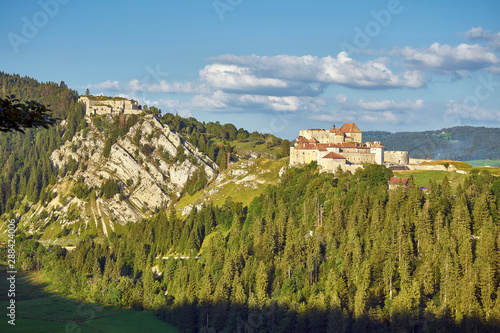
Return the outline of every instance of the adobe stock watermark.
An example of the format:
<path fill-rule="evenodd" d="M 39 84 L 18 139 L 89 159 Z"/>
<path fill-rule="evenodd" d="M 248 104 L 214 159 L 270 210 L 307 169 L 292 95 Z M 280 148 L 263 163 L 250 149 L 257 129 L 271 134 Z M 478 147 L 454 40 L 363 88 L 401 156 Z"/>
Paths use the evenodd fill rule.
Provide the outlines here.
<path fill-rule="evenodd" d="M 287 114 L 274 110 L 270 119 L 269 120 L 268 127 L 265 127 L 261 128 L 260 133 L 264 133 L 263 134 L 267 133 L 275 135 L 277 135 L 286 129 L 287 127 L 291 122 L 289 118 L 288 114 Z"/>
<path fill-rule="evenodd" d="M 17 228 L 16 224 L 16 220 L 13 219 L 8 222 L 7 229 L 8 238 L 7 251 L 7 279 L 9 288 L 7 296 L 9 300 L 7 308 L 7 317 L 11 320 L 8 320 L 8 324 L 15 326 L 16 314 L 16 302 L 15 298 L 16 288 L 16 276 L 17 272 L 15 267 L 16 265 L 15 235 Z"/>
<path fill-rule="evenodd" d="M 104 308 L 103 306 L 91 303 L 84 303 L 86 304 L 81 304 L 77 307 L 76 312 L 78 316 L 82 318 L 81 320 L 75 321 L 70 322 L 65 325 L 64 333 L 79 333 L 82 331 L 80 326 L 77 323 L 85 322 L 86 323 L 92 322 L 97 316 L 96 312 L 101 312 Z"/>
<path fill-rule="evenodd" d="M 478 79 L 479 82 L 474 89 L 474 92 L 463 99 L 462 107 L 452 109 L 448 108 L 443 117 L 445 122 L 451 123 L 455 123 L 457 125 L 461 125 L 461 119 L 471 118 L 471 113 L 475 110 L 479 110 L 481 102 L 486 100 L 490 98 L 496 91 L 500 86 L 500 82 L 496 81 L 493 81 L 493 74 L 490 73 L 487 78 L 481 75 Z"/>
<path fill-rule="evenodd" d="M 154 69 L 150 66 L 148 64 L 145 68 L 147 73 L 140 82 L 138 89 L 135 90 L 139 96 L 136 98 L 141 98 L 143 101 L 146 100 L 148 91 L 147 85 L 151 83 L 157 83 L 161 84 L 161 80 L 169 76 L 169 72 L 161 72 L 159 64 L 157 64 Z"/>
<path fill-rule="evenodd" d="M 236 332 L 241 333 L 246 332 L 251 333 L 260 331 L 266 320 L 272 317 L 276 310 L 277 305 L 273 302 L 270 306 L 263 309 L 257 310 L 252 310 L 248 313 L 247 320 L 243 321 L 240 317 L 238 320 Z"/>
<path fill-rule="evenodd" d="M 21 17 L 22 25 L 20 31 L 20 33 L 12 32 L 7 33 L 7 37 L 15 53 L 19 53 L 19 47 L 22 45 L 27 43 L 38 35 L 40 29 L 44 27 L 49 23 L 50 19 L 56 16 L 59 12 L 61 5 L 65 5 L 69 3 L 70 0 L 40 0 L 38 3 L 40 10 L 36 12 L 29 18 L 25 16 Z"/>
<path fill-rule="evenodd" d="M 212 4 L 220 20 L 220 21 L 224 21 L 224 16 L 226 12 L 232 12 L 235 8 L 243 3 L 243 0 L 214 0 Z"/>
<path fill-rule="evenodd" d="M 358 25 L 354 27 L 354 33 L 355 33 L 352 44 L 341 42 L 339 46 L 341 50 L 350 54 L 358 53 L 362 50 L 368 47 L 373 39 L 380 35 L 384 28 L 388 27 L 392 21 L 393 17 L 402 13 L 404 8 L 399 0 L 391 0 L 387 3 L 386 8 L 378 11 L 372 10 L 370 12 L 370 16 L 374 19 L 369 21 L 361 29 Z"/>

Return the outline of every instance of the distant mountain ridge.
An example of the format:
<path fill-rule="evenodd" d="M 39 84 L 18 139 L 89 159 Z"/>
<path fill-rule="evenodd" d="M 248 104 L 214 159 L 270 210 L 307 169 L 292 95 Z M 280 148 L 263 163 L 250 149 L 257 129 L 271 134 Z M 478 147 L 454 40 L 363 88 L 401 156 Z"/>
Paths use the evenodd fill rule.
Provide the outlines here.
<path fill-rule="evenodd" d="M 471 126 L 459 126 L 439 130 L 416 132 L 401 132 L 393 133 L 382 131 L 371 131 L 363 132 L 363 139 L 367 141 L 381 141 L 384 146 L 389 150 L 404 150 L 408 151 L 411 158 L 422 158 L 447 159 L 465 161 L 470 160 L 491 159 L 495 160 L 500 158 L 500 146 L 498 142 L 500 138 L 500 128 L 473 127 Z"/>

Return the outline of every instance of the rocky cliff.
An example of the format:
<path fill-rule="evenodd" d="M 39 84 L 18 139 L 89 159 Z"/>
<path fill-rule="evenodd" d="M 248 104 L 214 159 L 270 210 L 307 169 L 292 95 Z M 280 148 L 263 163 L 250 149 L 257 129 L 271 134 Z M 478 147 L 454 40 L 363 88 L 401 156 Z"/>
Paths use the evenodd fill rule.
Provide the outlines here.
<path fill-rule="evenodd" d="M 32 207 L 23 222 L 33 231 L 45 232 L 48 227 L 50 239 L 70 232 L 78 235 L 90 228 L 96 233 L 102 233 L 106 235 L 117 226 L 123 225 L 127 222 L 134 222 L 148 216 L 157 209 L 167 206 L 172 200 L 176 200 L 191 175 L 203 169 L 209 180 L 215 178 L 218 173 L 215 163 L 188 142 L 184 140 L 167 126 L 162 124 L 153 115 L 141 115 L 125 135 L 120 135 L 105 154 L 109 133 L 99 129 L 92 118 L 87 118 L 87 128 L 78 132 L 74 137 L 52 153 L 51 158 L 54 165 L 58 168 L 60 176 L 56 184 L 50 190 L 52 199 L 47 205 L 38 204 Z M 103 189 L 105 183 L 111 181 L 115 186 L 112 196 L 106 196 Z M 112 122 L 111 118 L 101 117 L 101 121 Z"/>

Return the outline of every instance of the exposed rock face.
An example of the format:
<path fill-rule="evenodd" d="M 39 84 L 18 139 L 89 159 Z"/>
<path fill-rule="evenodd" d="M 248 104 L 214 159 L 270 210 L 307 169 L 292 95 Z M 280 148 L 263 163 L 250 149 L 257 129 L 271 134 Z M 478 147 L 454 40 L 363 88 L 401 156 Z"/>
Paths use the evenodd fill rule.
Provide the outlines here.
<path fill-rule="evenodd" d="M 288 170 L 288 166 L 284 166 L 280 169 L 279 173 L 279 177 L 280 179 L 287 170 Z"/>
<path fill-rule="evenodd" d="M 104 216 L 110 221 L 122 223 L 139 220 L 157 208 L 169 203 L 183 187 L 191 174 L 203 167 L 209 179 L 214 177 L 218 174 L 216 164 L 188 142 L 184 141 L 179 135 L 171 131 L 169 127 L 161 124 L 153 115 L 144 115 L 135 125 L 131 127 L 128 133 L 120 138 L 112 145 L 108 158 L 104 157 L 103 152 L 107 138 L 88 120 L 89 129 L 86 138 L 81 130 L 76 134 L 71 142 L 67 142 L 59 149 L 52 153 L 51 158 L 55 166 L 59 169 L 69 165 L 70 158 L 81 163 L 74 175 L 66 177 L 59 182 L 77 179 L 83 176 L 84 184 L 99 191 L 107 179 L 114 179 L 118 184 L 121 192 L 109 199 L 99 197 L 93 202 L 88 202 L 86 207 L 81 208 L 88 213 L 82 213 L 81 218 L 86 221 Z M 180 162 L 175 159 L 180 144 L 184 152 L 184 161 Z M 137 131 L 141 134 L 139 142 L 134 142 L 134 137 Z M 145 145 L 149 145 L 149 152 L 143 153 Z"/>

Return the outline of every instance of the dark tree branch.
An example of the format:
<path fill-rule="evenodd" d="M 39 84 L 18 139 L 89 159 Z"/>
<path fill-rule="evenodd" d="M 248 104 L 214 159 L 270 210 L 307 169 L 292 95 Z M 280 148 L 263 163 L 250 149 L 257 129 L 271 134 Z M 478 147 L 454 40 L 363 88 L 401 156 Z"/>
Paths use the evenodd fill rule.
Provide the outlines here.
<path fill-rule="evenodd" d="M 55 123 L 58 119 L 51 116 L 52 111 L 45 106 L 35 101 L 30 101 L 26 103 L 22 103 L 13 95 L 9 96 L 6 96 L 5 99 L 0 98 L 0 131 L 3 132 L 17 131 L 24 133 L 23 128 L 33 128 L 40 127 L 47 128 Z"/>

